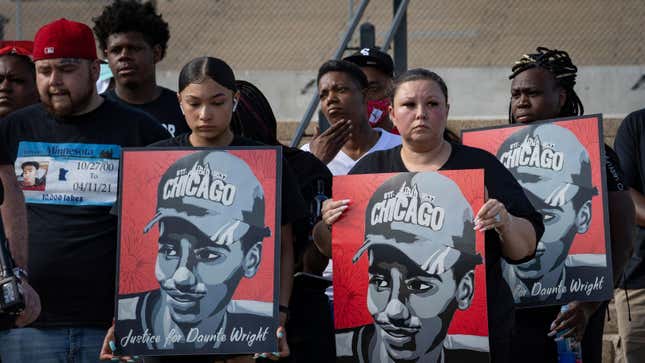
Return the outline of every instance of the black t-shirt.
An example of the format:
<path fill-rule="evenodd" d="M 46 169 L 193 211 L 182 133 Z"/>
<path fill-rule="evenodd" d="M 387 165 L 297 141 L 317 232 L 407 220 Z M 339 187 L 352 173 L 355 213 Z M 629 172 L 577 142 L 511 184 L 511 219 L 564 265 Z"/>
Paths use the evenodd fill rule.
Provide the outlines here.
<path fill-rule="evenodd" d="M 448 160 L 439 170 L 484 169 L 485 184 L 490 198 L 496 199 L 503 203 L 508 211 L 515 216 L 527 219 L 534 227 L 537 240 L 541 239 L 544 229 L 542 216 L 535 210 L 525 195 L 522 188 L 509 171 L 491 154 L 482 150 L 458 144 L 451 143 L 452 150 Z M 501 269 L 501 247 L 498 234 L 494 230 L 490 230 L 485 233 L 486 247 L 486 269 L 489 333 L 491 345 L 491 357 L 493 362 L 510 362 L 510 338 L 513 325 L 514 307 L 511 292 L 507 284 L 503 279 Z M 401 145 L 391 149 L 372 153 L 367 155 L 356 164 L 349 174 L 383 173 L 390 172 L 408 172 L 401 158 Z M 508 263 L 519 263 L 529 260 L 513 261 L 504 258 Z"/>
<path fill-rule="evenodd" d="M 640 193 L 645 195 L 645 161 L 642 159 L 645 154 L 645 109 L 643 109 L 629 114 L 622 123 L 617 132 L 614 145 L 617 154 L 625 177 L 625 184 L 629 187 Z M 634 252 L 631 257 L 625 270 L 625 276 L 623 282 L 623 287 L 630 288 L 645 288 L 645 227 L 637 225 L 637 232 L 634 242 Z"/>
<path fill-rule="evenodd" d="M 169 89 L 159 86 L 161 89 L 161 95 L 156 99 L 148 103 L 142 104 L 135 104 L 129 103 L 118 97 L 114 89 L 107 91 L 101 95 L 110 99 L 138 109 L 147 113 L 163 125 L 172 136 L 179 135 L 190 131 L 188 126 L 179 106 L 177 94 Z"/>
<path fill-rule="evenodd" d="M 9 154 L 4 143 L 5 142 L 0 142 L 0 165 L 4 165 L 11 164 L 11 162 Z"/>
<path fill-rule="evenodd" d="M 117 235 L 117 219 L 108 212 L 116 197 L 116 177 L 112 174 L 111 184 L 94 183 L 94 176 L 99 181 L 107 181 L 106 170 L 89 170 L 107 164 L 112 165 L 111 172 L 118 171 L 120 148 L 142 146 L 168 137 L 167 131 L 145 113 L 121 105 L 109 100 L 105 100 L 98 108 L 86 114 L 62 118 L 53 118 L 40 103 L 17 111 L 0 122 L 0 143 L 6 143 L 12 164 L 31 159 L 38 160 L 40 169 L 48 165 L 46 184 L 42 190 L 24 188 L 27 205 L 29 236 L 29 262 L 30 282 L 41 297 L 42 311 L 34 326 L 74 326 L 83 325 L 110 326 L 113 317 Z M 106 200 L 99 202 L 93 198 L 95 194 Z M 39 198 L 50 203 L 39 202 Z M 52 192 L 49 187 L 60 192 Z"/>
<path fill-rule="evenodd" d="M 283 146 L 283 155 L 289 164 L 297 179 L 300 192 L 304 199 L 306 209 L 302 219 L 293 224 L 294 236 L 296 241 L 294 254 L 297 262 L 301 262 L 307 246 L 314 241 L 310 238 L 313 226 L 320 220 L 320 210 L 324 199 L 331 197 L 332 175 L 327 166 L 312 154 L 297 148 Z M 303 267 L 297 265 L 296 268 Z"/>
<path fill-rule="evenodd" d="M 606 158 L 605 163 L 607 186 L 608 192 L 612 192 L 625 191 L 627 187 L 625 179 L 625 175 L 620 164 L 618 155 L 611 147 L 604 143 L 605 154 Z"/>
<path fill-rule="evenodd" d="M 281 221 L 283 225 L 289 224 L 306 217 L 306 212 L 305 203 L 303 199 L 294 173 L 283 156 L 282 178 Z M 172 138 L 160 141 L 150 145 L 150 147 L 192 147 L 189 138 L 190 133 L 185 133 Z M 233 139 L 229 146 L 267 146 L 256 141 L 235 134 Z"/>

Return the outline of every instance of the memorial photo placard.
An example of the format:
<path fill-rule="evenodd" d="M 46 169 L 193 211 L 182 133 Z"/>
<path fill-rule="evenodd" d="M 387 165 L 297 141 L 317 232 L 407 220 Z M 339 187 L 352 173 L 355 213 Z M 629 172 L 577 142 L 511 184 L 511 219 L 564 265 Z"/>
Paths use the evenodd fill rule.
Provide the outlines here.
<path fill-rule="evenodd" d="M 484 256 L 484 233 L 474 230 L 474 216 L 484 203 L 484 171 L 479 170 L 353 175 L 334 177 L 333 199 L 351 199 L 349 207 L 332 227 L 332 252 L 334 264 L 334 317 L 338 362 L 409 362 L 489 362 L 488 326 Z"/>
<path fill-rule="evenodd" d="M 572 301 L 599 301 L 611 299 L 613 291 L 607 205 L 607 191 L 605 169 L 605 154 L 602 133 L 602 122 L 600 114 L 547 121 L 528 125 L 520 124 L 462 131 L 463 144 L 486 150 L 496 156 L 513 175 L 524 189 L 528 198 L 536 209 L 544 216 L 545 232 L 537 246 L 535 258 L 525 263 L 514 265 L 502 262 L 503 275 L 511 290 L 516 306 L 527 307 L 550 305 L 562 305 Z"/>
<path fill-rule="evenodd" d="M 281 190 L 281 149 L 274 147 L 240 147 L 225 149 L 123 149 L 121 173 L 117 294 L 115 310 L 115 334 L 118 353 L 124 355 L 243 354 L 277 351 L 276 330 L 278 326 L 280 211 L 279 203 Z"/>

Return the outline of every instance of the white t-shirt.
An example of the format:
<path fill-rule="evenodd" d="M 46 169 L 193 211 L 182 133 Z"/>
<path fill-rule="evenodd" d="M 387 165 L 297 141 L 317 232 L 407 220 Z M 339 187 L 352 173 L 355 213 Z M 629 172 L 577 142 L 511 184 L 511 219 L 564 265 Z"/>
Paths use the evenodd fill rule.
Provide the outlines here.
<path fill-rule="evenodd" d="M 401 140 L 400 136 L 388 132 L 380 128 L 375 128 L 380 134 L 379 138 L 372 148 L 363 155 L 359 159 L 355 160 L 350 157 L 341 150 L 327 165 L 328 168 L 333 175 L 346 175 L 359 160 L 366 155 L 376 151 L 391 149 L 401 144 Z M 309 142 L 301 147 L 302 150 L 310 152 Z"/>
<path fill-rule="evenodd" d="M 380 133 L 380 137 L 373 147 L 369 150 L 357 160 L 355 160 L 350 157 L 341 150 L 332 161 L 327 164 L 328 168 L 334 176 L 339 175 L 347 175 L 348 173 L 359 160 L 366 155 L 376 151 L 391 149 L 401 144 L 401 137 L 397 135 L 388 132 L 380 128 L 373 128 Z M 333 264 L 331 258 L 322 276 L 331 280 L 333 275 Z M 325 292 L 329 298 L 333 301 L 333 284 Z M 300 148 L 305 151 L 310 151 L 309 144 L 307 143 Z"/>

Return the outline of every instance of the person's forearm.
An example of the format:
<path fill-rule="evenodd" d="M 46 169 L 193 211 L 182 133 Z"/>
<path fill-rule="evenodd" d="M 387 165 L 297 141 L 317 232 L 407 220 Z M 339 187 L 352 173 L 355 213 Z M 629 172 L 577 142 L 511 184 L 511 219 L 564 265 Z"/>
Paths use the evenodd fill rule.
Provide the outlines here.
<path fill-rule="evenodd" d="M 293 240 L 292 226 L 290 224 L 281 226 L 281 239 L 280 270 L 280 305 L 289 306 L 289 304 L 293 283 L 294 263 Z"/>
<path fill-rule="evenodd" d="M 635 216 L 635 206 L 629 192 L 625 191 L 619 192 L 609 192 L 608 195 L 610 224 L 611 240 L 612 267 L 614 283 L 617 283 L 623 269 L 631 256 L 633 249 L 632 241 Z"/>
<path fill-rule="evenodd" d="M 532 255 L 536 248 L 537 243 L 536 239 L 535 230 L 532 224 L 526 219 L 513 216 L 508 226 L 502 230 L 497 231 L 500 235 L 502 254 L 506 257 L 512 260 L 520 260 Z"/>
<path fill-rule="evenodd" d="M 322 275 L 322 274 L 329 262 L 329 258 L 323 255 L 316 246 L 312 243 L 306 247 L 302 257 L 302 271 L 308 273 L 316 275 Z"/>
<path fill-rule="evenodd" d="M 636 224 L 642 227 L 645 227 L 645 197 L 639 192 L 633 189 L 630 189 L 630 194 L 632 198 L 635 211 L 635 220 Z"/>
<path fill-rule="evenodd" d="M 331 258 L 331 232 L 328 226 L 321 220 L 314 227 L 312 232 L 313 238 L 314 243 L 320 252 L 326 257 Z"/>
<path fill-rule="evenodd" d="M 2 220 L 6 236 L 9 242 L 10 251 L 16 263 L 16 265 L 25 269 L 27 268 L 28 254 L 28 241 L 27 218 L 26 208 L 23 194 L 19 187 L 12 165 L 0 165 L 0 178 L 4 187 L 4 202 L 0 208 L 2 215 Z"/>

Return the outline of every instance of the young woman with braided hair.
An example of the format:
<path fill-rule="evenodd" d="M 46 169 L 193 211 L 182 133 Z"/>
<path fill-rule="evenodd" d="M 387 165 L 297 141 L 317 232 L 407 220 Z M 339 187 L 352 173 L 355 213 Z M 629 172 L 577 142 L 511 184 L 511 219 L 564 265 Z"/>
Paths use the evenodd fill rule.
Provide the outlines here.
<path fill-rule="evenodd" d="M 578 70 L 566 51 L 537 47 L 537 53 L 523 55 L 512 68 L 511 81 L 511 97 L 509 107 L 509 123 L 528 123 L 561 117 L 578 116 L 584 114 L 584 106 L 574 89 Z M 584 302 L 576 302 L 569 303 L 569 311 L 559 314 L 560 306 L 554 306 L 517 310 L 512 340 L 512 348 L 514 359 L 521 359 L 525 362 L 557 362 L 557 351 L 553 335 L 557 332 L 566 332 L 564 336 L 575 336 L 578 341 L 582 340 L 583 362 L 600 362 L 602 357 L 602 334 L 606 303 Z M 633 205 L 622 181 L 622 175 L 615 152 L 605 144 L 609 208 L 610 216 L 614 281 L 618 278 L 629 255 L 624 252 L 629 250 L 631 239 L 631 226 L 633 219 Z"/>

